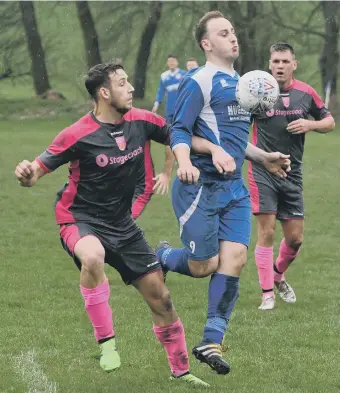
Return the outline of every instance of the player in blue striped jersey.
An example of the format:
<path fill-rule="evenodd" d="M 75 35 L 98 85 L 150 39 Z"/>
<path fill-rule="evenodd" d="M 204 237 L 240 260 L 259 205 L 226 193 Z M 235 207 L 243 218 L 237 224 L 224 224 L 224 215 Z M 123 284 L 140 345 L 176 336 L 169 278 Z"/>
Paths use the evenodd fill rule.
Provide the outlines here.
<path fill-rule="evenodd" d="M 183 249 L 174 249 L 166 242 L 161 242 L 157 248 L 157 254 L 165 273 L 170 270 L 187 276 L 204 277 L 211 275 L 208 297 L 208 312 L 202 342 L 193 349 L 194 356 L 201 361 L 206 363 L 219 374 L 227 374 L 230 370 L 228 363 L 223 359 L 221 346 L 228 324 L 230 316 L 239 294 L 239 277 L 246 260 L 247 248 L 249 244 L 251 228 L 251 215 L 249 194 L 242 180 L 242 166 L 245 158 L 261 163 L 272 173 L 285 177 L 285 168 L 289 169 L 289 157 L 278 153 L 267 153 L 248 143 L 248 131 L 251 120 L 250 115 L 238 105 L 235 95 L 235 89 L 239 78 L 232 65 L 238 56 L 238 44 L 233 26 L 219 11 L 208 12 L 196 26 L 196 38 L 207 59 L 205 66 L 188 72 L 180 83 L 170 138 L 171 146 L 178 163 L 177 177 L 173 183 L 172 198 L 173 207 L 179 223 Z"/>
<path fill-rule="evenodd" d="M 186 73 L 187 72 L 178 68 L 178 61 L 177 57 L 173 55 L 169 55 L 167 63 L 169 69 L 162 74 L 160 80 L 156 98 L 154 105 L 151 112 L 157 113 L 159 105 L 160 105 L 165 95 L 166 96 L 165 115 L 166 120 L 168 124 L 171 124 L 172 122 L 176 100 L 178 87 L 181 80 Z"/>

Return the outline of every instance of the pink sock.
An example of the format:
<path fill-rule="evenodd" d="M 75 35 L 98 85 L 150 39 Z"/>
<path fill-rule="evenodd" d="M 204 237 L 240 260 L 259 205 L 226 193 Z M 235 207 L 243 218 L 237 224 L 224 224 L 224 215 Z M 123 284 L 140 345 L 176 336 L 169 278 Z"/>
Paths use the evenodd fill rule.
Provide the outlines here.
<path fill-rule="evenodd" d="M 110 289 L 109 283 L 107 279 L 95 288 L 92 289 L 88 288 L 80 287 L 81 292 L 85 302 L 85 308 L 92 323 L 94 330 L 94 334 L 97 341 L 114 336 L 113 321 L 112 315 L 112 311 L 109 305 Z"/>
<path fill-rule="evenodd" d="M 281 281 L 283 277 L 283 273 L 287 270 L 289 266 L 295 259 L 299 253 L 300 252 L 300 248 L 297 250 L 291 248 L 286 244 L 285 239 L 283 239 L 280 245 L 279 254 L 275 264 L 276 270 L 274 274 L 274 280 L 278 282 L 280 282 Z"/>
<path fill-rule="evenodd" d="M 259 282 L 261 287 L 264 292 L 270 295 L 273 291 L 274 283 L 273 257 L 273 247 L 268 247 L 256 246 L 255 251 L 255 259 L 258 271 Z"/>
<path fill-rule="evenodd" d="M 158 340 L 163 346 L 166 350 L 171 371 L 174 376 L 179 376 L 184 374 L 189 371 L 189 363 L 187 349 L 186 345 L 184 327 L 179 319 L 171 325 L 166 327 L 153 326 L 154 332 Z"/>

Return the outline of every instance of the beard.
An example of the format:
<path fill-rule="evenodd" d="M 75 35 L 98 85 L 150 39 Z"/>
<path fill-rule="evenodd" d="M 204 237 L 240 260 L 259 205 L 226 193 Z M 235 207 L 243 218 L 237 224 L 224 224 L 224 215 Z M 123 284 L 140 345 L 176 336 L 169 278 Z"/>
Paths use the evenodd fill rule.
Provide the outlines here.
<path fill-rule="evenodd" d="M 119 113 L 123 115 L 127 113 L 127 112 L 132 108 L 128 106 L 123 106 L 118 104 L 116 99 L 114 98 L 112 98 L 110 103 L 113 108 Z"/>
<path fill-rule="evenodd" d="M 115 109 L 118 113 L 123 114 L 123 115 L 127 113 L 131 108 L 123 107 L 118 107 L 115 105 L 113 105 L 111 104 L 114 109 L 115 107 Z"/>

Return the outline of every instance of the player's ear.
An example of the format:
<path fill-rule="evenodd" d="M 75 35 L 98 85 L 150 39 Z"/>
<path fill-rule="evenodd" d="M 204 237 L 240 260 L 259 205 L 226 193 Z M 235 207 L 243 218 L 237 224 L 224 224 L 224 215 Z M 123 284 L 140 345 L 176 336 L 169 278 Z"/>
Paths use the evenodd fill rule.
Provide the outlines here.
<path fill-rule="evenodd" d="M 201 42 L 201 46 L 202 46 L 204 50 L 209 51 L 211 51 L 211 47 L 210 43 L 208 39 L 203 39 Z"/>
<path fill-rule="evenodd" d="M 100 95 L 105 99 L 109 99 L 110 97 L 110 93 L 108 89 L 104 87 L 101 87 L 99 91 Z"/>
<path fill-rule="evenodd" d="M 297 68 L 297 62 L 295 59 L 293 62 L 293 70 L 295 71 Z"/>

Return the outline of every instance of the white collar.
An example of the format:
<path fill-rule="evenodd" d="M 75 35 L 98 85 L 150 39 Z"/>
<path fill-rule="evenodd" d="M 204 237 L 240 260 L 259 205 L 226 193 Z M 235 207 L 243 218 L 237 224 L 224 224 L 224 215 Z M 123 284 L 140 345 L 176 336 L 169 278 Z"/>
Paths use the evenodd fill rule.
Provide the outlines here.
<path fill-rule="evenodd" d="M 236 72 L 234 69 L 235 68 L 222 67 L 224 66 L 217 65 L 208 61 L 206 61 L 206 66 L 216 71 L 216 72 L 220 71 L 219 72 L 225 73 L 233 77 L 235 76 Z"/>

